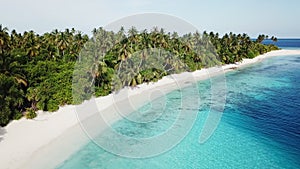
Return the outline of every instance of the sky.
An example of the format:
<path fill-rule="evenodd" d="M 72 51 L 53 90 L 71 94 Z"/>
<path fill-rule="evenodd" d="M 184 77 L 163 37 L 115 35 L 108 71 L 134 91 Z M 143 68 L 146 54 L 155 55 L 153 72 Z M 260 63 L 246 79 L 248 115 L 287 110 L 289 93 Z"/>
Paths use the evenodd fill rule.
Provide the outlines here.
<path fill-rule="evenodd" d="M 127 16 L 145 13 L 161 13 L 177 17 L 193 25 L 201 32 L 205 30 L 209 32 L 212 31 L 222 34 L 230 32 L 239 33 L 246 33 L 252 37 L 256 37 L 262 33 L 281 38 L 300 38 L 300 9 L 300 0 L 290 0 L 286 1 L 282 0 L 0 0 L 0 24 L 9 28 L 9 30 L 15 29 L 20 32 L 31 30 L 41 34 L 56 29 L 62 30 L 73 27 L 85 33 L 90 34 L 93 28 L 103 27 Z"/>

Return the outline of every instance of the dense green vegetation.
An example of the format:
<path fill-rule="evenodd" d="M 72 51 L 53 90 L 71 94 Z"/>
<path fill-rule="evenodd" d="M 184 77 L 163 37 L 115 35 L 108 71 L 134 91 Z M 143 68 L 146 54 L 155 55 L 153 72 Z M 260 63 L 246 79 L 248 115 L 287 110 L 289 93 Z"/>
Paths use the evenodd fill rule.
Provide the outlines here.
<path fill-rule="evenodd" d="M 278 48 L 273 45 L 264 45 L 260 43 L 267 37 L 261 34 L 256 41 L 251 40 L 249 36 L 245 34 L 237 34 L 229 33 L 221 37 L 217 34 L 204 32 L 202 35 L 197 32 L 180 36 L 175 32 L 171 33 L 167 33 L 162 29 L 155 28 L 150 32 L 146 30 L 140 32 L 133 28 L 126 33 L 122 27 L 119 32 L 106 31 L 101 28 L 93 30 L 93 39 L 73 29 L 61 31 L 55 30 L 49 33 L 39 35 L 32 31 L 21 33 L 17 33 L 14 29 L 10 32 L 0 24 L 0 125 L 4 126 L 11 120 L 23 117 L 32 118 L 36 116 L 35 110 L 56 111 L 61 105 L 79 103 L 93 95 L 100 96 L 106 95 L 125 86 L 134 86 L 146 82 L 156 81 L 166 75 L 186 71 L 191 71 L 220 64 L 234 63 L 242 60 L 242 58 L 252 58 L 256 56 Z M 88 87 L 82 79 L 75 79 L 77 85 L 81 86 L 85 92 L 90 94 L 82 95 L 73 99 L 72 94 L 80 93 L 83 91 L 72 91 L 73 73 L 77 61 L 81 62 L 87 58 L 95 58 L 92 63 L 95 68 L 86 70 L 82 76 L 90 76 L 95 87 L 93 91 L 86 91 Z M 156 67 L 148 66 L 150 62 L 155 63 Z M 277 40 L 273 36 L 271 40 Z M 150 57 L 154 55 L 158 57 Z"/>

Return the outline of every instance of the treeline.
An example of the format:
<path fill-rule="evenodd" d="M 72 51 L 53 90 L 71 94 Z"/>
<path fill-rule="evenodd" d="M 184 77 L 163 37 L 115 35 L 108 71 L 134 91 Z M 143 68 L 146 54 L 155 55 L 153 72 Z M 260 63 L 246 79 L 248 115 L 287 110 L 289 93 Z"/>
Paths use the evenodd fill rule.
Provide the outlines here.
<path fill-rule="evenodd" d="M 32 31 L 20 33 L 13 30 L 9 33 L 7 28 L 0 25 L 0 111 L 0 125 L 3 126 L 13 119 L 18 119 L 22 117 L 24 112 L 28 118 L 36 117 L 35 110 L 46 110 L 53 111 L 57 110 L 59 105 L 72 104 L 72 92 L 71 88 L 72 82 L 72 73 L 74 65 L 78 55 L 84 44 L 89 40 L 88 36 L 72 29 L 67 29 L 63 32 L 56 30 L 52 32 L 39 35 Z"/>
<path fill-rule="evenodd" d="M 220 64 L 234 63 L 240 61 L 244 58 L 252 58 L 256 56 L 278 48 L 273 45 L 264 45 L 260 43 L 266 36 L 261 34 L 256 41 L 251 40 L 249 36 L 245 34 L 237 34 L 230 33 L 221 37 L 213 32 L 200 34 L 197 32 L 180 36 L 175 32 L 166 32 L 162 29 L 155 28 L 151 31 L 144 30 L 140 32 L 133 28 L 127 31 L 122 28 L 117 32 L 107 31 L 101 28 L 93 30 L 93 37 L 90 38 L 79 31 L 67 29 L 63 31 L 54 30 L 52 32 L 39 35 L 32 31 L 22 33 L 18 33 L 13 29 L 10 33 L 8 29 L 0 25 L 0 121 L 0 125 L 4 126 L 11 120 L 23 117 L 32 118 L 36 116 L 35 110 L 56 111 L 61 105 L 79 103 L 86 99 L 89 99 L 90 95 L 73 98 L 72 83 L 74 84 L 73 73 L 75 67 L 79 63 L 88 58 L 92 58 L 96 68 L 87 70 L 86 71 L 95 87 L 94 95 L 99 96 L 106 95 L 125 86 L 134 86 L 146 82 L 156 81 L 166 75 L 186 71 L 191 71 Z M 88 83 L 79 83 L 83 89 Z M 149 63 L 155 64 L 156 67 L 151 66 Z"/>

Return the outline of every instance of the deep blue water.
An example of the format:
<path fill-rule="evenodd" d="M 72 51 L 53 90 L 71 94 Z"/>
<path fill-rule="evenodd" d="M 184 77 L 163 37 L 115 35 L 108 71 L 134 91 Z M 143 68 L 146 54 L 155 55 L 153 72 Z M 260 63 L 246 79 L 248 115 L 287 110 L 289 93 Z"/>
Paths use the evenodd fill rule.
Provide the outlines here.
<path fill-rule="evenodd" d="M 296 48 L 300 48 L 300 39 L 278 39 L 278 41 L 276 42 L 271 41 L 273 40 L 267 39 L 269 40 L 264 40 L 263 43 L 266 44 L 274 44 L 279 47 L 281 48 L 285 48 L 286 50 L 286 48 L 291 49 Z"/>
<path fill-rule="evenodd" d="M 213 135 L 203 144 L 199 144 L 199 136 L 209 113 L 211 80 L 202 81 L 197 84 L 201 95 L 201 100 L 196 121 L 188 135 L 176 146 L 171 150 L 154 157 L 143 159 L 124 158 L 105 151 L 92 142 L 88 143 L 66 161 L 58 167 L 59 169 L 104 168 L 110 169 L 133 168 L 140 168 L 151 169 L 156 168 L 163 169 L 186 168 L 289 168 L 296 169 L 300 167 L 300 56 L 278 56 L 263 61 L 252 66 L 234 71 L 226 74 L 227 89 L 225 109 L 221 121 Z M 180 107 L 180 91 L 174 91 L 165 96 L 167 108 L 162 113 L 163 115 L 152 123 L 136 124 L 124 119 L 117 122 L 114 126 L 115 130 L 125 135 L 133 137 L 145 137 L 154 136 L 167 129 L 172 123 L 178 114 Z M 191 96 L 198 93 L 186 87 L 186 92 Z M 117 138 L 109 138 L 110 143 L 118 142 Z M 141 108 L 140 110 L 148 108 L 150 103 Z M 159 98 L 153 102 L 162 102 Z"/>

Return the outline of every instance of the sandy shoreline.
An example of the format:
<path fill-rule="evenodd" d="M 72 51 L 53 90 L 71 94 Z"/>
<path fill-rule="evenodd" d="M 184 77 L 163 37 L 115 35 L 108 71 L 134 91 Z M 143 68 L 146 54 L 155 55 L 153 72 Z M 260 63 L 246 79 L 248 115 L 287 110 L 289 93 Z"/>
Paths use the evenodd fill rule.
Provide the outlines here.
<path fill-rule="evenodd" d="M 55 113 L 39 112 L 38 117 L 32 120 L 23 119 L 11 122 L 8 126 L 0 129 L 0 168 L 6 169 L 23 168 L 53 168 L 66 159 L 74 152 L 78 150 L 83 145 L 89 141 L 89 139 L 79 124 L 78 117 L 82 119 L 81 123 L 95 119 L 96 116 L 99 116 L 99 111 L 104 116 L 108 123 L 112 123 L 123 117 L 119 113 L 118 107 L 129 107 L 121 111 L 126 114 L 131 112 L 152 99 L 158 97 L 175 89 L 187 85 L 186 82 L 204 80 L 216 75 L 259 62 L 266 58 L 274 56 L 295 55 L 300 55 L 300 50 L 280 50 L 270 52 L 252 59 L 245 59 L 240 63 L 225 65 L 217 69 L 215 68 L 204 69 L 189 73 L 185 72 L 177 75 L 167 76 L 155 83 L 138 85 L 138 88 L 132 89 L 127 88 L 115 95 L 111 94 L 107 96 L 94 99 L 85 102 L 79 106 L 75 106 L 71 105 L 62 107 Z M 88 113 L 84 114 L 76 113 L 81 109 L 85 109 Z M 107 125 L 103 120 L 103 129 Z M 129 104 L 132 106 L 121 106 Z"/>

